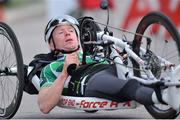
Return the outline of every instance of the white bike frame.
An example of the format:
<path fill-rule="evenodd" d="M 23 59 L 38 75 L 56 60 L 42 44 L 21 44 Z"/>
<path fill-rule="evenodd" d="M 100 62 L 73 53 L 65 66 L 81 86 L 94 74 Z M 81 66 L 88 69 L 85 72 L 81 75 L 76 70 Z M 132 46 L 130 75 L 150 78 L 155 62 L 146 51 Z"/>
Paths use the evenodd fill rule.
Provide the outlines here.
<path fill-rule="evenodd" d="M 111 57 L 114 58 L 115 58 L 114 61 L 115 62 L 118 74 L 118 77 L 125 80 L 133 79 L 137 80 L 142 83 L 146 85 L 150 85 L 155 83 L 161 80 L 156 79 L 154 75 L 152 73 L 150 69 L 144 69 L 146 68 L 145 61 L 140 58 L 139 56 L 134 53 L 130 47 L 130 45 L 126 42 L 125 42 L 121 39 L 111 36 L 108 35 L 103 32 L 99 32 L 98 34 L 97 32 L 97 39 L 100 41 L 109 41 L 114 43 L 114 45 L 125 50 L 127 52 L 128 56 L 133 58 L 142 68 L 145 73 L 146 73 L 146 77 L 137 77 L 133 75 L 132 71 L 130 71 L 127 67 L 123 65 L 123 62 L 120 56 L 117 51 L 112 48 L 110 49 L 112 50 Z M 161 62 L 161 66 L 164 67 L 166 66 L 171 71 L 169 76 L 172 76 L 175 71 L 175 69 L 174 64 L 164 59 L 159 56 L 158 57 L 158 58 Z M 180 85 L 180 82 L 176 82 L 170 81 L 171 82 L 166 82 L 165 85 L 168 86 Z M 146 50 L 142 48 L 140 48 L 140 52 L 143 54 L 147 53 L 146 52 Z M 127 77 L 125 76 L 128 72 L 128 76 Z M 177 67 L 178 69 L 180 66 L 179 64 Z M 170 79 L 168 78 L 167 78 L 168 80 Z M 120 57 L 117 57 L 118 56 Z"/>

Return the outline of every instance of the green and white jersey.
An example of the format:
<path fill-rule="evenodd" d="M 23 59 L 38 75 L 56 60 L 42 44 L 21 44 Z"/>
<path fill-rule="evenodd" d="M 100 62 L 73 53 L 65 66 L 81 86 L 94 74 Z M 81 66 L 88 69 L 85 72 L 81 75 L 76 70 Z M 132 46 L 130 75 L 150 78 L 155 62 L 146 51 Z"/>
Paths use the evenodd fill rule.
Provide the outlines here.
<path fill-rule="evenodd" d="M 62 71 L 64 64 L 65 56 L 67 55 L 64 55 L 60 57 L 60 58 L 44 67 L 41 73 L 40 78 L 40 87 L 41 89 L 46 87 L 50 87 L 54 82 L 59 75 Z M 69 76 L 66 81 L 64 85 L 64 90 L 62 91 L 66 91 L 66 90 L 68 87 L 69 82 L 71 77 Z M 87 63 L 96 62 L 94 61 L 89 57 L 89 56 L 87 58 L 86 56 L 86 61 Z M 82 53 L 79 53 L 78 56 L 80 61 L 82 61 L 82 55 L 83 57 Z"/>

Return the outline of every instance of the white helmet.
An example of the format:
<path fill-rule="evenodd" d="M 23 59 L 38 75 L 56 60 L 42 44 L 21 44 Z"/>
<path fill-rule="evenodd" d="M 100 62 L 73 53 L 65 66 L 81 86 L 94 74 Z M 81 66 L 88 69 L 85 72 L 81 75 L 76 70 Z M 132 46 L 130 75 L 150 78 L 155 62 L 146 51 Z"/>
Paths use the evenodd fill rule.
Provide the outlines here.
<path fill-rule="evenodd" d="M 79 23 L 75 18 L 68 15 L 65 15 L 63 16 L 51 19 L 48 23 L 45 29 L 45 42 L 49 42 L 50 38 L 52 37 L 52 33 L 57 26 L 62 25 L 68 25 L 66 24 L 73 26 L 76 32 L 78 37 L 79 37 Z"/>

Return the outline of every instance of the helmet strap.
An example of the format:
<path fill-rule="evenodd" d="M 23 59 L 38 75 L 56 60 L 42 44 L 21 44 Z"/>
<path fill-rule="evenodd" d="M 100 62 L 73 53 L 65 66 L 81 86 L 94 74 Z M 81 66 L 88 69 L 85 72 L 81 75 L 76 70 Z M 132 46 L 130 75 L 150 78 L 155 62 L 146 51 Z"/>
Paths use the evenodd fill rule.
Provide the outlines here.
<path fill-rule="evenodd" d="M 55 51 L 56 49 L 56 47 L 53 36 L 52 37 L 52 41 L 54 48 Z"/>
<path fill-rule="evenodd" d="M 70 54 L 79 50 L 80 46 L 78 44 L 78 48 L 74 50 L 70 51 L 66 51 L 61 49 L 56 49 L 54 50 L 56 54 L 57 53 L 68 54 Z"/>

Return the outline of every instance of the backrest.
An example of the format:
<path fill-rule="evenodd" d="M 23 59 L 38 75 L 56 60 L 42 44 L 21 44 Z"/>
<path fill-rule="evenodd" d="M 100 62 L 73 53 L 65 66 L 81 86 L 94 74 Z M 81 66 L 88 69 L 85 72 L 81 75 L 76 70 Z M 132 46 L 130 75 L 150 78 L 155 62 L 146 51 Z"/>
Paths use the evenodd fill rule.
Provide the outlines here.
<path fill-rule="evenodd" d="M 25 77 L 25 84 L 24 91 L 30 94 L 38 94 L 38 91 L 32 83 L 32 81 L 31 81 L 34 75 L 37 75 L 40 79 L 40 74 L 42 69 L 47 65 L 52 62 L 56 60 L 56 57 L 51 53 L 47 53 L 49 54 L 41 54 L 35 55 L 34 59 L 29 63 L 29 66 L 33 66 L 33 70 L 26 76 Z"/>

